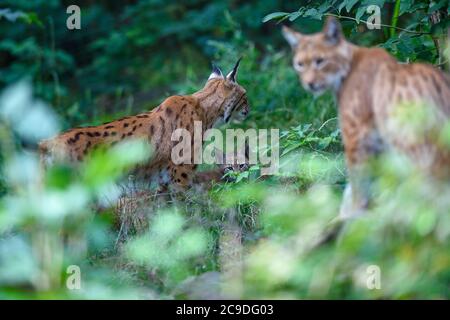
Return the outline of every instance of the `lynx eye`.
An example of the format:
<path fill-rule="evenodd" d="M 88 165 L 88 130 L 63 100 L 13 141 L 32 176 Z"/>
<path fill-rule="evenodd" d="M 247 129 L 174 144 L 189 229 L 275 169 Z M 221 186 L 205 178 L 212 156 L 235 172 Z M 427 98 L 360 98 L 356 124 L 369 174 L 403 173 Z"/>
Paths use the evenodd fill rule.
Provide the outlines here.
<path fill-rule="evenodd" d="M 305 66 L 304 62 L 302 61 L 296 61 L 294 65 L 294 67 L 297 71 L 302 72 L 304 70 Z"/>
<path fill-rule="evenodd" d="M 315 66 L 320 67 L 318 66 L 324 65 L 322 64 L 326 61 L 322 58 L 316 58 L 314 61 Z"/>

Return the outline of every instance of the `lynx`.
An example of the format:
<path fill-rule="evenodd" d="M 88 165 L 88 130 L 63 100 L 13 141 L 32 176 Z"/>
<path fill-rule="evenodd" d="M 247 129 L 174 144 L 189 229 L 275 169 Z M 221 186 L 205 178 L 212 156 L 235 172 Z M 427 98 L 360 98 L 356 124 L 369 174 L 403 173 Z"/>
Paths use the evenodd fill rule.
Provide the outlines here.
<path fill-rule="evenodd" d="M 205 171 L 197 172 L 194 177 L 194 183 L 199 184 L 211 184 L 223 182 L 229 182 L 233 181 L 233 176 L 229 173 L 239 173 L 248 170 L 250 166 L 249 145 L 247 142 L 244 147 L 240 152 L 244 152 L 245 162 L 243 163 L 239 163 L 236 158 L 234 152 L 232 152 L 234 163 L 227 163 L 226 160 L 229 153 L 225 154 L 220 149 L 215 149 L 216 162 L 219 163 L 219 167 L 216 169 Z"/>
<path fill-rule="evenodd" d="M 450 76 L 430 65 L 418 63 L 408 64 L 400 63 L 383 49 L 359 47 L 347 41 L 343 36 L 339 22 L 334 17 L 328 17 L 322 32 L 309 35 L 302 34 L 284 26 L 282 32 L 293 50 L 293 66 L 298 73 L 300 81 L 305 89 L 315 94 L 319 94 L 327 90 L 334 92 L 338 102 L 338 111 L 349 178 L 340 211 L 340 217 L 354 216 L 363 213 L 368 206 L 370 197 L 368 185 L 369 177 L 368 160 L 387 150 L 393 150 L 408 157 L 425 175 L 435 178 L 447 180 L 450 175 L 450 150 L 439 139 L 440 129 L 448 122 L 450 115 Z"/>
<path fill-rule="evenodd" d="M 194 137 L 194 121 L 202 121 L 202 134 L 220 121 L 229 122 L 233 115 L 244 119 L 249 113 L 246 91 L 236 80 L 240 58 L 230 73 L 224 76 L 219 68 L 214 66 L 213 70 L 203 89 L 191 95 L 183 96 L 171 96 L 151 111 L 127 117 L 98 126 L 78 128 L 72 129 L 48 140 L 42 141 L 39 146 L 41 157 L 46 165 L 55 161 L 67 161 L 75 163 L 82 161 L 89 152 L 97 146 L 104 145 L 109 146 L 126 139 L 144 139 L 151 143 L 154 149 L 152 157 L 148 163 L 137 168 L 133 174 L 138 178 L 148 182 L 156 180 L 159 184 L 175 186 L 185 190 L 192 182 L 196 164 L 183 164 L 175 165 L 171 159 L 171 150 L 174 144 L 171 138 L 172 133 L 179 128 L 185 129 Z"/>

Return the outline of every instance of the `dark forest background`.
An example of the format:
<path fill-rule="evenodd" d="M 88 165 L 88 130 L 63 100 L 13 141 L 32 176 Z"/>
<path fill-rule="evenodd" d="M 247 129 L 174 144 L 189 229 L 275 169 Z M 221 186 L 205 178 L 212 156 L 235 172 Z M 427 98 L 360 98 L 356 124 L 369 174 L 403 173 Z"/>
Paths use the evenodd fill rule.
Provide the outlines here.
<path fill-rule="evenodd" d="M 374 189 L 378 192 L 374 208 L 366 217 L 348 222 L 342 229 L 336 221 L 346 177 L 335 99 L 329 94 L 315 98 L 301 88 L 291 64 L 291 50 L 280 33 L 283 23 L 305 33 L 319 32 L 327 15 L 338 16 L 347 39 L 359 45 L 384 47 L 401 62 L 427 62 L 447 71 L 449 54 L 445 49 L 450 8 L 448 0 L 358 0 L 260 1 L 146 0 L 124 1 L 1 0 L 0 8 L 0 298 L 84 298 L 140 298 L 155 299 L 192 298 L 307 298 L 358 299 L 449 298 L 450 268 L 449 244 L 450 232 L 448 189 L 433 189 L 425 178 L 413 174 L 405 159 L 385 158 L 377 167 L 380 178 Z M 77 126 L 94 125 L 153 108 L 171 94 L 191 94 L 201 88 L 209 76 L 213 62 L 228 72 L 241 55 L 242 61 L 237 81 L 247 90 L 251 110 L 247 120 L 230 124 L 241 128 L 280 128 L 281 168 L 278 175 L 261 182 L 258 165 L 235 175 L 233 182 L 218 184 L 204 194 L 191 189 L 184 197 L 163 201 L 150 194 L 131 191 L 108 202 L 107 209 L 98 210 L 99 198 L 125 171 L 146 157 L 137 146 L 121 147 L 94 156 L 78 171 L 63 166 L 50 169 L 42 179 L 35 149 L 40 136 Z M 81 30 L 68 30 L 66 7 L 76 3 L 81 9 Z M 372 4 L 381 8 L 381 29 L 369 30 L 364 22 L 371 16 L 365 11 Z M 81 269 L 81 289 L 69 290 L 67 284 L 75 264 Z M 318 236 L 340 229 L 337 236 L 319 247 L 316 242 Z M 368 277 L 381 270 L 381 288 L 372 289 Z M 450 129 L 443 128 L 443 139 L 450 144 Z"/>

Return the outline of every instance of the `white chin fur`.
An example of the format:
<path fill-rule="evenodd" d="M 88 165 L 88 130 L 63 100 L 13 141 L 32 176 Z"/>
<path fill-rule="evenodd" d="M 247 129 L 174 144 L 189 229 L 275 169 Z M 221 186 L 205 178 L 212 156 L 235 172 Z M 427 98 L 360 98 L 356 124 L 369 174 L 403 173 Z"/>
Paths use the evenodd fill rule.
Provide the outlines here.
<path fill-rule="evenodd" d="M 340 88 L 342 83 L 343 75 L 339 74 L 337 74 L 333 76 L 329 79 L 330 86 L 334 91 L 335 92 L 339 91 Z"/>
<path fill-rule="evenodd" d="M 321 90 L 311 91 L 314 96 L 314 97 L 318 97 L 325 93 L 326 89 L 319 89 Z"/>

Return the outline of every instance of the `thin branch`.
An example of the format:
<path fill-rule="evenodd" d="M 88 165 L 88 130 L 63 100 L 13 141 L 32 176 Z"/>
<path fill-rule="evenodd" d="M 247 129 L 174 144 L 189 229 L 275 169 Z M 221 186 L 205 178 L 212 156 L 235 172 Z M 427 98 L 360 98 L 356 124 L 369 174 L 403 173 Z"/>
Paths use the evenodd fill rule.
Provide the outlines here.
<path fill-rule="evenodd" d="M 436 67 L 442 67 L 446 65 L 446 64 L 450 62 L 450 60 L 445 60 L 439 63 L 435 64 Z"/>
<path fill-rule="evenodd" d="M 334 118 L 331 118 L 327 120 L 321 125 L 317 131 L 319 131 L 326 125 L 331 121 L 339 119 L 336 117 L 332 117 Z"/>
<path fill-rule="evenodd" d="M 392 27 L 390 30 L 390 35 L 392 38 L 395 34 L 395 28 L 396 28 L 400 12 L 400 0 L 396 0 L 395 2 L 394 11 L 391 22 Z"/>
<path fill-rule="evenodd" d="M 378 24 L 379 26 L 384 27 L 391 28 L 405 32 L 410 33 L 422 35 L 429 35 L 432 33 L 428 32 L 422 32 L 410 30 L 405 29 L 397 27 L 391 25 L 383 24 Z M 336 17 L 340 19 L 344 19 L 351 20 L 356 22 L 368 23 L 368 21 L 360 19 L 361 20 L 358 20 L 355 18 L 347 16 L 344 16 L 337 14 L 326 13 L 325 16 L 332 16 Z"/>

